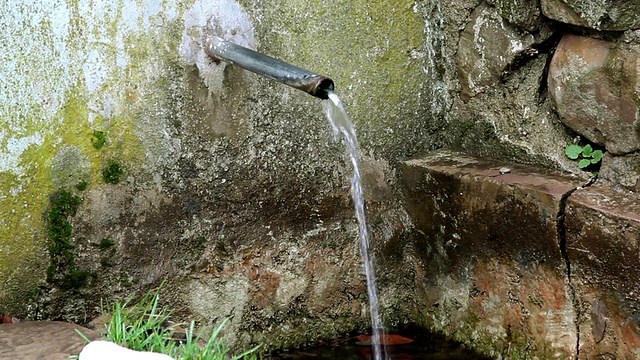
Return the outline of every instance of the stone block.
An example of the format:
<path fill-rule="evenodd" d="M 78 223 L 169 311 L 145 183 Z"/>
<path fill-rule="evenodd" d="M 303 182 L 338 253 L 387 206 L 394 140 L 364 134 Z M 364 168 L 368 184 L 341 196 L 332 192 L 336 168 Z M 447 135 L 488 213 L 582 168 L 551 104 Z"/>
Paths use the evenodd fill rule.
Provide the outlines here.
<path fill-rule="evenodd" d="M 456 59 L 463 96 L 472 97 L 487 90 L 492 85 L 499 82 L 509 65 L 513 63 L 516 58 L 536 52 L 530 46 L 536 42 L 534 36 L 507 23 L 493 7 L 483 3 L 476 8 L 470 16 L 470 21 L 461 34 L 458 51 Z"/>
<path fill-rule="evenodd" d="M 607 41 L 567 34 L 559 43 L 550 65 L 548 77 L 549 91 L 561 120 L 567 126 L 594 143 L 604 146 L 613 154 L 626 154 L 640 149 L 640 131 L 638 127 L 640 96 L 638 92 L 640 85 L 640 46 Z"/>
<path fill-rule="evenodd" d="M 405 206 L 415 226 L 414 252 L 418 262 L 416 286 L 418 294 L 423 297 L 422 321 L 427 327 L 454 337 L 489 355 L 496 356 L 512 356 L 522 350 L 543 358 L 567 359 L 576 356 L 577 336 L 574 323 L 575 315 L 568 283 L 566 263 L 562 254 L 558 222 L 563 196 L 580 184 L 579 180 L 558 175 L 545 170 L 491 160 L 473 158 L 450 152 L 438 152 L 405 162 L 402 168 L 406 199 Z"/>
<path fill-rule="evenodd" d="M 640 268 L 638 264 L 640 260 L 640 199 L 636 192 L 617 192 L 606 186 L 592 186 L 574 192 L 567 201 L 566 218 L 566 235 L 567 253 L 571 266 L 571 282 L 575 291 L 576 303 L 579 307 L 580 359 L 640 359 Z"/>
<path fill-rule="evenodd" d="M 612 156 L 609 154 L 605 154 L 600 171 L 598 178 L 600 180 L 608 183 L 615 187 L 623 188 L 632 191 L 640 192 L 640 153 L 632 153 L 625 156 Z"/>
<path fill-rule="evenodd" d="M 622 0 L 596 1 L 572 0 L 540 0 L 543 13 L 547 18 L 566 23 L 586 27 L 598 30 L 614 30 L 621 31 L 625 30 L 636 29 L 640 27 L 640 18 L 638 14 L 640 11 L 640 2 L 636 1 Z"/>

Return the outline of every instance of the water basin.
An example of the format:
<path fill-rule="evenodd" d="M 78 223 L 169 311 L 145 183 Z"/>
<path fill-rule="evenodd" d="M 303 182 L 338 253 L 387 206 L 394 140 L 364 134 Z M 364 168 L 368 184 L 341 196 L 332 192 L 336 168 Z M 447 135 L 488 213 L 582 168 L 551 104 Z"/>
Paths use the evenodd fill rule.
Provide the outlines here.
<path fill-rule="evenodd" d="M 408 344 L 386 346 L 386 354 L 385 359 L 402 360 L 420 360 L 425 359 L 436 360 L 489 360 L 490 358 L 483 356 L 466 349 L 460 344 L 446 339 L 442 336 L 418 332 L 402 332 L 402 336 L 415 340 Z M 356 345 L 360 341 L 353 336 L 337 339 L 329 344 L 272 354 L 266 359 L 281 360 L 331 359 L 374 359 L 374 354 L 371 346 Z"/>

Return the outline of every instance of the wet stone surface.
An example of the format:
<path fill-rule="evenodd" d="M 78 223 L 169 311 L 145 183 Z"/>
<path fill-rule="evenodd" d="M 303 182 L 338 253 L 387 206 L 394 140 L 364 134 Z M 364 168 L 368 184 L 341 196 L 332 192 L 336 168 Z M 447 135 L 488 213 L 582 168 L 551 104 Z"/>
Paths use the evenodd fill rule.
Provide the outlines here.
<path fill-rule="evenodd" d="M 616 191 L 604 186 L 594 186 L 574 192 L 567 202 L 566 221 L 567 252 L 571 265 L 571 281 L 576 293 L 576 299 L 582 315 L 578 319 L 580 331 L 580 358 L 596 358 L 610 356 L 620 359 L 640 358 L 640 270 L 637 263 L 640 258 L 640 202 L 637 193 L 626 191 Z"/>
<path fill-rule="evenodd" d="M 569 358 L 575 356 L 577 337 L 573 320 L 575 316 L 568 284 L 566 263 L 563 258 L 558 222 L 563 196 L 579 185 L 581 181 L 539 169 L 508 163 L 469 157 L 449 152 L 437 152 L 404 163 L 403 173 L 406 189 L 406 207 L 417 229 L 413 245 L 417 263 L 416 290 L 423 301 L 422 320 L 427 327 L 457 338 L 492 356 L 512 355 L 512 349 L 518 348 L 545 358 Z"/>
<path fill-rule="evenodd" d="M 640 46 L 566 34 L 560 42 L 550 64 L 548 76 L 549 92 L 563 123 L 590 141 L 605 147 L 609 152 L 619 155 L 629 153 L 640 149 L 640 139 L 638 135 L 636 119 L 640 110 L 638 106 L 639 98 L 636 90 L 640 80 L 640 69 L 637 65 L 640 61 Z"/>
<path fill-rule="evenodd" d="M 558 21 L 599 30 L 623 30 L 634 29 L 640 27 L 640 19 L 637 15 L 640 8 L 640 4 L 636 1 L 620 0 L 602 1 L 560 0 L 540 0 L 541 7 L 544 15 L 549 18 Z"/>
<path fill-rule="evenodd" d="M 487 5 L 479 5 L 471 15 L 471 20 L 462 33 L 460 40 L 460 46 L 457 58 L 457 62 L 460 73 L 460 80 L 463 87 L 462 92 L 464 96 L 472 97 L 482 92 L 500 80 L 507 67 L 517 58 L 524 55 L 528 52 L 533 52 L 530 47 L 535 41 L 534 36 L 507 23 L 494 8 Z"/>

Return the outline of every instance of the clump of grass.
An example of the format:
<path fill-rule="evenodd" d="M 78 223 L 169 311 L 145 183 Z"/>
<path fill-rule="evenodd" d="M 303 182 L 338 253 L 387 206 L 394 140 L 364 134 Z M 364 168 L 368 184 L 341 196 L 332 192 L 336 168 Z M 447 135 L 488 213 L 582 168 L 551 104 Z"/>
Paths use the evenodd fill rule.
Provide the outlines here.
<path fill-rule="evenodd" d="M 109 310 L 110 318 L 106 326 L 106 338 L 115 343 L 133 350 L 142 351 L 151 351 L 166 354 L 173 357 L 177 360 L 253 360 L 258 359 L 256 352 L 259 346 L 255 347 L 236 356 L 230 355 L 230 351 L 218 337 L 223 327 L 226 323 L 226 319 L 215 329 L 205 345 L 203 345 L 202 334 L 195 334 L 195 322 L 191 322 L 186 332 L 186 340 L 178 341 L 172 337 L 173 329 L 167 326 L 171 312 L 163 309 L 158 305 L 159 299 L 157 290 L 155 293 L 149 292 L 138 303 L 131 305 L 129 301 L 122 303 L 117 301 Z"/>
<path fill-rule="evenodd" d="M 186 333 L 186 341 L 179 348 L 176 359 L 181 360 L 197 359 L 208 360 L 225 360 L 229 359 L 236 360 L 244 359 L 253 360 L 258 358 L 255 352 L 259 349 L 260 345 L 246 351 L 239 355 L 233 356 L 227 355 L 230 351 L 223 342 L 217 340 L 218 336 L 227 321 L 226 318 L 215 330 L 204 347 L 199 346 L 201 335 L 195 335 L 194 328 L 196 323 L 192 321 L 189 328 Z"/>

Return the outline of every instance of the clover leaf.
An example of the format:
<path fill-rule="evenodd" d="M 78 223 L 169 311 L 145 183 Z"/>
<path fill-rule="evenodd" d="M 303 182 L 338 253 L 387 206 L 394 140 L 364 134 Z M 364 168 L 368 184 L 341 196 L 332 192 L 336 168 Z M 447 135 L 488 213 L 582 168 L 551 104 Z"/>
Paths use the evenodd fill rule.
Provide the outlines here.
<path fill-rule="evenodd" d="M 577 145 L 570 145 L 565 148 L 565 153 L 569 158 L 573 160 L 578 159 L 578 158 L 582 153 L 583 149 L 581 146 Z"/>
<path fill-rule="evenodd" d="M 602 159 L 603 155 L 603 152 L 600 150 L 594 150 L 591 156 L 592 156 L 591 162 L 594 164 L 598 163 Z"/>

